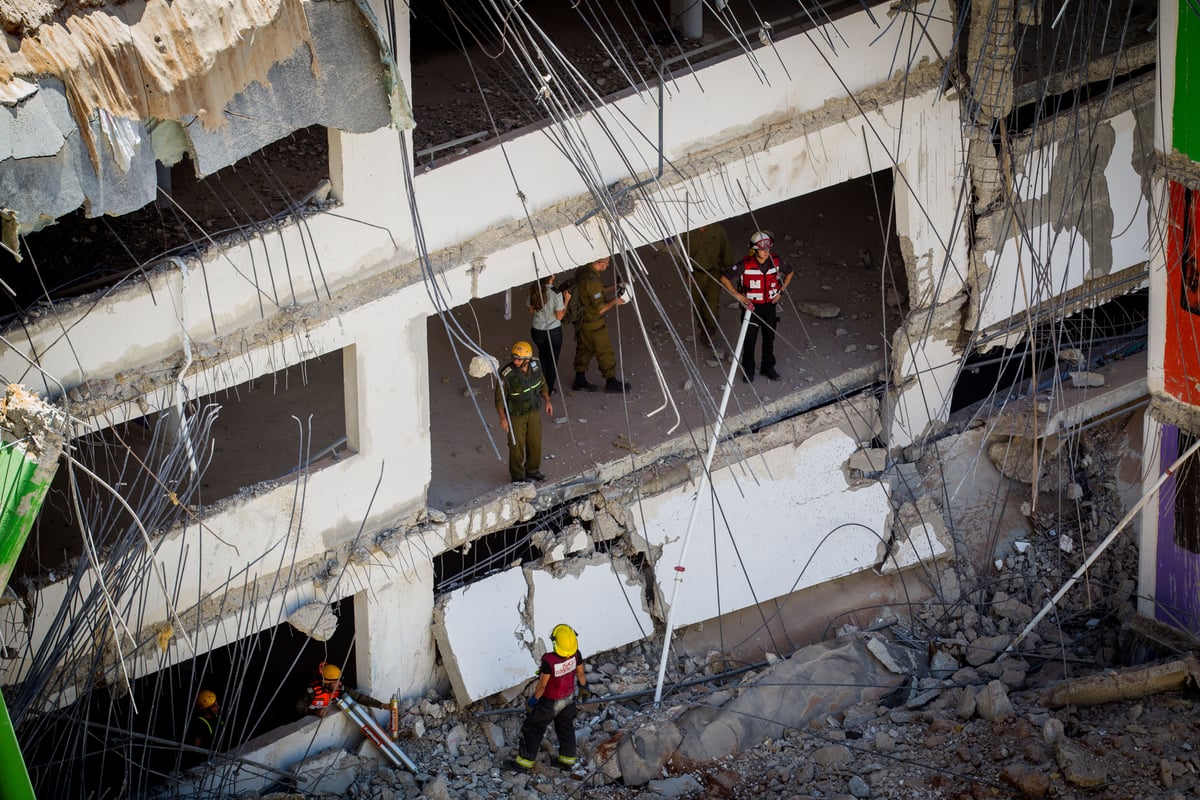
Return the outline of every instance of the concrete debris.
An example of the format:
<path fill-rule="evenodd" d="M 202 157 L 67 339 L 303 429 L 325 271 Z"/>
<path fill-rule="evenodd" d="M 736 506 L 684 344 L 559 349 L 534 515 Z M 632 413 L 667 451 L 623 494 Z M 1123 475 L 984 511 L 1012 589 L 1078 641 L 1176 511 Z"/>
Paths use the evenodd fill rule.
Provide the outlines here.
<path fill-rule="evenodd" d="M 886 468 L 888 454 L 886 449 L 880 448 L 865 448 L 852 454 L 847 464 L 852 473 L 856 472 L 865 477 L 874 477 Z"/>
<path fill-rule="evenodd" d="M 837 304 L 826 301 L 817 301 L 801 300 L 796 302 L 796 307 L 798 311 L 820 319 L 830 319 L 835 318 L 841 314 L 841 308 Z"/>
<path fill-rule="evenodd" d="M 293 627 L 317 641 L 328 641 L 336 632 L 339 618 L 327 604 L 319 603 L 309 603 L 297 609 L 288 617 L 288 621 Z"/>
<path fill-rule="evenodd" d="M 702 785 L 692 775 L 686 774 L 681 776 L 649 781 L 646 788 L 664 798 L 675 798 L 686 797 L 702 790 Z"/>
<path fill-rule="evenodd" d="M 471 360 L 468 368 L 468 372 L 471 377 L 478 378 L 482 378 L 490 376 L 499 368 L 499 360 L 493 356 L 486 354 L 474 356 Z"/>
<path fill-rule="evenodd" d="M 1146 667 L 1131 668 L 1114 672 L 1108 672 L 1076 679 L 1054 687 L 1047 697 L 1048 704 L 1055 707 L 1068 705 L 1079 706 L 1089 706 L 1118 701 L 1138 699 L 1160 692 L 1179 691 L 1188 686 L 1200 686 L 1200 665 L 1195 656 L 1190 655 L 1185 658 Z"/>
<path fill-rule="evenodd" d="M 1067 781 L 1082 788 L 1094 788 L 1106 782 L 1108 775 L 1105 761 L 1080 743 L 1075 742 L 1064 736 L 1057 741 L 1055 747 L 1055 759 Z"/>
<path fill-rule="evenodd" d="M 1058 351 L 1057 355 L 1058 359 L 1070 364 L 1079 365 L 1086 363 L 1087 358 L 1083 352 L 1076 348 L 1065 348 Z"/>
<path fill-rule="evenodd" d="M 1073 387 L 1078 388 L 1090 388 L 1101 387 L 1105 385 L 1105 378 L 1103 374 L 1087 371 L 1076 371 L 1071 373 L 1071 382 Z"/>

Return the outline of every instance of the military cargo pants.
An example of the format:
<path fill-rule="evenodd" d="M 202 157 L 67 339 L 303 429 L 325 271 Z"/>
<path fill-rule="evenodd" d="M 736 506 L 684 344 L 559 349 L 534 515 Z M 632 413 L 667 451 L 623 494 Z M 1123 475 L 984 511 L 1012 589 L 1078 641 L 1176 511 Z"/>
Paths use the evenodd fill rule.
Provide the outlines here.
<path fill-rule="evenodd" d="M 537 408 L 526 414 L 509 414 L 511 436 L 508 442 L 510 478 L 514 481 L 525 480 L 528 475 L 539 471 L 542 457 L 541 428 L 541 416 Z"/>
<path fill-rule="evenodd" d="M 605 320 L 601 318 L 600 320 L 585 322 L 576 328 L 576 351 L 574 361 L 574 368 L 577 373 L 586 373 L 592 359 L 595 358 L 604 378 L 614 378 L 616 374 L 616 357 Z"/>
<path fill-rule="evenodd" d="M 721 345 L 718 327 L 719 309 L 722 288 L 719 280 L 703 270 L 696 270 L 692 273 L 692 300 L 699 344 L 716 348 Z"/>

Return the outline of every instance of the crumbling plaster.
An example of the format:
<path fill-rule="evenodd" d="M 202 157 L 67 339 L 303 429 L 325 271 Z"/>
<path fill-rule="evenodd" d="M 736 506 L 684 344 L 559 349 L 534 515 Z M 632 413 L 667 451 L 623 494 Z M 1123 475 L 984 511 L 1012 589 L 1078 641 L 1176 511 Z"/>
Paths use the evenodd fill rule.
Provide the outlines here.
<path fill-rule="evenodd" d="M 1150 131 L 1154 85 L 1152 75 L 1134 80 L 1107 96 L 1105 100 L 1073 109 L 1071 114 L 1043 124 L 1032 136 L 1011 139 L 1015 172 L 1012 177 L 1013 206 L 1003 205 L 981 215 L 975 222 L 975 243 L 971 258 L 972 289 L 967 327 L 985 330 L 1093 280 L 1141 263 L 1149 258 L 1146 234 L 1139 221 L 1149 203 Z M 1074 190 L 1081 185 L 1088 187 L 1086 193 Z M 1087 143 L 1081 150 L 1075 142 Z"/>
<path fill-rule="evenodd" d="M 222 4 L 220 22 L 194 13 L 181 18 L 169 5 L 129 2 L 119 11 L 106 10 L 71 18 L 66 25 L 48 26 L 0 64 L 0 75 L 29 73 L 36 90 L 0 110 L 0 142 L 0 195 L 25 234 L 83 205 L 88 216 L 126 214 L 156 199 L 157 189 L 156 159 L 170 166 L 189 153 L 201 177 L 228 165 L 299 128 L 317 123 L 358 133 L 385 127 L 393 120 L 386 85 L 395 79 L 385 77 L 376 42 L 365 19 L 352 3 L 289 0 L 250 8 L 234 1 Z M 118 18 L 143 5 L 142 14 L 128 25 Z M 189 41 L 173 38 L 176 30 L 188 31 Z M 122 80 L 138 87 L 138 92 L 123 88 Z"/>

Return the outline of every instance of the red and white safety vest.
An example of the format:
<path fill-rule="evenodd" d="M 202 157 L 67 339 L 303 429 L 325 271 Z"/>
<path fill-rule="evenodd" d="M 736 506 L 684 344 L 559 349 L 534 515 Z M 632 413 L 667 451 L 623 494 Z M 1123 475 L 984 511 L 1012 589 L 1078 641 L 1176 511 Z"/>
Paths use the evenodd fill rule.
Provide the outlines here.
<path fill-rule="evenodd" d="M 324 686 L 322 682 L 318 680 L 311 685 L 308 690 L 310 695 L 309 710 L 315 710 L 333 707 L 340 692 L 341 691 L 332 691 Z"/>
<path fill-rule="evenodd" d="M 764 304 L 772 301 L 781 293 L 782 283 L 779 277 L 779 259 L 773 252 L 766 264 L 760 264 L 754 255 L 749 255 L 743 260 L 741 280 L 743 292 L 750 301 L 756 304 Z"/>

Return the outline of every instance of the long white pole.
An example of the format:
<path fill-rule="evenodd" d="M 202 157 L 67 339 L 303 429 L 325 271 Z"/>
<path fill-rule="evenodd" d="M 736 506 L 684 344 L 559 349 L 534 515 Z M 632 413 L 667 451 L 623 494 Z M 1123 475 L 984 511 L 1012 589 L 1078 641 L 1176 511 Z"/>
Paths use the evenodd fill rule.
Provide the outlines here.
<path fill-rule="evenodd" d="M 753 311 L 746 309 L 739 333 L 706 456 L 703 470 L 696 493 L 675 569 L 675 578 L 669 605 L 662 653 L 658 671 L 654 703 L 658 704 L 661 700 L 665 673 L 673 630 L 673 623 L 680 588 L 685 572 L 685 561 L 695 520 L 698 512 L 700 498 L 706 494 L 709 483 L 711 466 L 719 439 L 725 413 L 737 371 L 740 366 L 740 357 Z"/>
<path fill-rule="evenodd" d="M 1083 574 L 1117 537 L 1120 533 L 1152 498 L 1156 497 L 1160 488 L 1182 465 L 1190 457 L 1200 448 L 1200 440 L 1196 440 L 1167 470 L 1162 473 L 1151 488 L 1125 516 L 1114 529 L 1096 548 L 1068 580 L 1043 607 L 1005 650 L 1010 652 L 1024 639 L 1074 585 Z"/>

